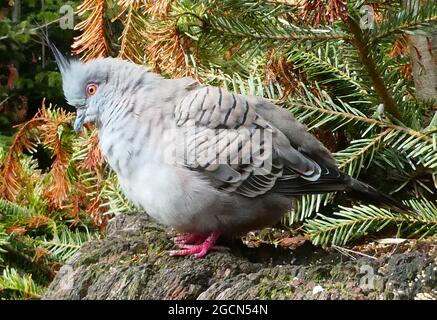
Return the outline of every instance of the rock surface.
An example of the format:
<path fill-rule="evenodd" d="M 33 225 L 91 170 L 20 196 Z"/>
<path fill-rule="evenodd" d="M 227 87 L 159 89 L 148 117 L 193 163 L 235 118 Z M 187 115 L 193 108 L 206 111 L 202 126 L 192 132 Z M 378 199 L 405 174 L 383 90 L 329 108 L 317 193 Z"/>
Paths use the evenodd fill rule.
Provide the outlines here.
<path fill-rule="evenodd" d="M 435 243 L 427 242 L 397 254 L 397 245 L 385 248 L 389 253 L 377 257 L 333 249 L 324 250 L 307 243 L 293 250 L 276 249 L 271 246 L 250 249 L 240 244 L 231 244 L 231 251 L 210 253 L 204 260 L 168 256 L 166 250 L 173 248 L 170 238 L 176 235 L 150 220 L 143 214 L 118 216 L 110 221 L 106 238 L 86 243 L 60 270 L 45 295 L 43 299 L 437 299 L 436 263 L 437 259 Z"/>

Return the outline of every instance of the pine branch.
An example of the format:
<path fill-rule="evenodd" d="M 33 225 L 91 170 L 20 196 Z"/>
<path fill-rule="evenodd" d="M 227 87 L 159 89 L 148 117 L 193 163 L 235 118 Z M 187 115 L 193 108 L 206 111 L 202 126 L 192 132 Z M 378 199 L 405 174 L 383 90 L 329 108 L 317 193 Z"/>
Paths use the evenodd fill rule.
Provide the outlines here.
<path fill-rule="evenodd" d="M 100 206 L 107 209 L 106 214 L 109 215 L 117 215 L 125 213 L 132 212 L 134 208 L 133 204 L 128 200 L 126 198 L 120 189 L 118 185 L 118 181 L 115 173 L 111 170 L 110 174 L 105 181 L 105 183 L 101 190 L 99 197 L 103 200 Z"/>
<path fill-rule="evenodd" d="M 278 4 L 266 12 L 265 7 L 263 12 L 259 6 L 249 6 L 239 7 L 237 1 L 230 1 L 228 6 L 219 5 L 221 6 L 210 7 L 205 11 L 205 15 L 200 18 L 201 20 L 200 28 L 216 32 L 226 36 L 230 36 L 238 38 L 250 39 L 259 41 L 261 40 L 287 42 L 313 40 L 319 41 L 332 40 L 349 39 L 349 35 L 328 27 L 320 28 L 314 28 L 303 26 L 296 26 L 281 18 L 282 9 L 282 5 Z"/>
<path fill-rule="evenodd" d="M 325 48 L 320 48 L 317 53 L 310 51 L 304 51 L 300 49 L 293 49 L 288 53 L 286 55 L 289 61 L 292 61 L 295 68 L 302 69 L 309 78 L 322 85 L 328 85 L 333 91 L 333 96 L 337 96 L 344 101 L 356 101 L 361 99 L 368 94 L 369 88 L 364 87 L 362 83 L 357 79 L 356 75 L 352 75 L 340 57 L 341 53 L 336 51 L 335 46 L 327 44 Z"/>
<path fill-rule="evenodd" d="M 87 231 L 86 232 L 72 231 L 64 227 L 59 231 L 54 234 L 53 239 L 49 240 L 45 238 L 35 240 L 35 245 L 41 246 L 49 251 L 56 260 L 63 262 L 65 262 L 80 249 L 82 245 L 86 242 L 97 238 L 95 235 L 91 234 Z"/>
<path fill-rule="evenodd" d="M 120 0 L 119 4 L 124 10 L 121 15 L 126 15 L 122 20 L 124 27 L 123 31 L 120 37 L 121 41 L 121 47 L 117 57 L 123 59 L 127 59 L 135 63 L 144 64 L 145 60 L 145 53 L 144 35 L 147 31 L 145 17 L 145 4 L 137 1 L 127 0 Z"/>
<path fill-rule="evenodd" d="M 58 129 L 65 126 L 70 126 L 70 122 L 73 118 L 73 114 L 60 110 L 55 111 L 45 107 L 43 101 L 43 107 L 37 112 L 33 118 L 25 123 L 18 126 L 18 131 L 14 136 L 12 144 L 3 160 L 0 164 L 1 172 L 0 179 L 1 183 L 0 188 L 0 198 L 5 198 L 11 200 L 16 199 L 26 182 L 29 183 L 28 178 L 24 173 L 20 158 L 24 151 L 35 152 L 36 145 L 41 141 L 54 151 L 54 161 L 53 167 L 54 177 L 58 177 L 52 188 L 56 188 L 64 183 L 60 177 L 64 175 L 63 166 L 66 160 L 66 149 L 63 143 L 58 136 L 64 132 Z M 62 195 L 62 193 L 58 193 L 57 195 Z"/>
<path fill-rule="evenodd" d="M 3 261 L 2 257 L 2 253 L 5 253 L 6 251 L 3 247 L 9 243 L 9 235 L 5 232 L 4 228 L 0 223 L 0 263 L 4 262 Z"/>
<path fill-rule="evenodd" d="M 398 131 L 391 131 L 384 139 L 384 143 L 390 144 L 391 147 L 406 153 L 405 157 L 413 159 L 418 159 L 417 163 L 429 168 L 433 169 L 437 167 L 437 149 L 435 146 L 434 142 L 430 136 L 425 135 L 427 139 L 426 143 L 423 139 L 423 134 L 419 134 L 402 133 Z"/>
<path fill-rule="evenodd" d="M 4 226 L 7 227 L 8 233 L 21 235 L 25 233 L 30 230 L 37 229 L 43 226 L 48 226 L 54 228 L 56 228 L 55 222 L 49 217 L 41 213 L 35 208 L 31 207 L 27 207 L 5 200 L 0 199 L 0 212 L 2 213 Z"/>
<path fill-rule="evenodd" d="M 22 176 L 22 169 L 19 162 L 19 156 L 26 150 L 34 153 L 36 145 L 35 141 L 30 138 L 30 132 L 45 121 L 44 111 L 40 111 L 29 121 L 24 124 L 19 126 L 17 132 L 14 136 L 12 143 L 6 155 L 0 164 L 0 168 L 2 168 L 0 175 L 0 198 L 5 198 L 11 200 L 15 200 L 22 188 L 21 184 Z"/>
<path fill-rule="evenodd" d="M 313 217 L 316 212 L 318 212 L 321 208 L 326 206 L 332 202 L 334 198 L 335 193 L 330 193 L 326 194 L 315 194 L 305 195 L 300 197 L 296 200 L 290 213 L 284 216 L 284 223 L 287 225 L 292 225 L 292 224 L 304 221 Z"/>
<path fill-rule="evenodd" d="M 390 129 L 386 129 L 386 130 L 379 134 L 373 137 L 366 139 L 361 139 L 352 141 L 350 146 L 343 150 L 336 152 L 334 155 L 339 165 L 339 169 L 345 172 L 349 175 L 354 177 L 358 177 L 360 173 L 363 168 L 368 168 L 372 161 L 375 153 L 380 149 L 383 140 L 391 131 Z"/>
<path fill-rule="evenodd" d="M 297 112 L 292 110 L 294 114 L 298 114 L 300 120 L 309 123 L 310 128 L 316 128 L 331 122 L 341 122 L 334 130 L 349 123 L 357 123 L 362 125 L 366 129 L 364 133 L 371 131 L 373 128 L 377 127 L 390 131 L 385 133 L 383 144 L 404 152 L 404 156 L 413 160 L 418 165 L 422 165 L 429 168 L 435 168 L 437 161 L 437 150 L 434 140 L 435 135 L 434 131 L 416 131 L 410 128 L 396 125 L 360 115 L 349 113 L 345 110 L 337 111 L 329 109 L 321 103 L 317 106 L 309 104 L 304 104 L 293 102 L 288 102 L 290 106 L 299 107 L 299 109 L 307 110 L 307 112 Z M 326 115 L 322 117 L 316 117 L 317 114 Z M 307 120 L 311 118 L 316 120 Z M 330 102 L 329 106 L 333 106 Z"/>
<path fill-rule="evenodd" d="M 2 213 L 2 217 L 3 219 L 7 219 L 9 217 L 23 216 L 27 216 L 29 215 L 29 211 L 34 214 L 35 212 L 34 210 L 30 209 L 18 204 L 7 200 L 1 199 L 0 200 L 0 212 Z"/>
<path fill-rule="evenodd" d="M 314 244 L 327 245 L 344 245 L 350 241 L 361 237 L 371 232 L 376 232 L 380 231 L 389 225 L 397 226 L 400 235 L 420 237 L 433 236 L 437 235 L 437 207 L 432 203 L 426 200 L 418 200 L 410 201 L 409 204 L 421 212 L 420 216 L 416 216 L 396 213 L 370 205 L 368 206 L 355 206 L 351 208 L 340 206 L 341 210 L 335 213 L 333 217 L 318 214 L 316 218 L 311 220 L 307 220 L 305 224 L 306 230 L 310 235 Z"/>
<path fill-rule="evenodd" d="M 105 0 L 86 0 L 77 8 L 77 15 L 81 16 L 88 12 L 90 14 L 86 19 L 75 26 L 75 29 L 81 32 L 80 36 L 75 37 L 75 42 L 71 45 L 73 54 L 79 54 L 84 53 L 82 59 L 87 60 L 99 57 L 108 56 L 110 52 L 109 46 L 105 32 L 105 23 L 104 19 L 105 9 Z"/>
<path fill-rule="evenodd" d="M 376 24 L 372 31 L 372 42 L 375 44 L 379 42 L 384 38 L 395 34 L 411 30 L 412 31 L 420 27 L 424 28 L 428 27 L 431 31 L 437 25 L 437 7 L 434 0 L 429 0 L 422 4 L 415 10 L 412 8 L 406 7 L 401 10 L 390 10 L 380 24 Z"/>
<path fill-rule="evenodd" d="M 348 26 L 350 30 L 353 35 L 352 43 L 358 51 L 361 59 L 361 61 L 366 68 L 375 88 L 375 90 L 383 103 L 385 109 L 389 114 L 397 119 L 401 120 L 401 114 L 392 96 L 378 71 L 378 70 L 372 58 L 368 44 L 368 42 L 365 38 L 359 26 L 353 19 L 349 17 L 347 21 Z"/>
<path fill-rule="evenodd" d="M 160 0 L 156 1 L 147 1 L 146 0 L 145 5 L 147 9 L 146 12 L 151 15 L 154 16 L 167 16 L 169 12 L 171 3 L 175 0 Z"/>
<path fill-rule="evenodd" d="M 179 25 L 183 23 L 180 15 L 162 15 L 158 13 L 148 19 L 143 21 L 144 25 L 143 27 L 144 32 L 140 33 L 140 37 L 145 37 L 144 46 L 144 50 L 151 65 L 154 71 L 160 73 L 165 73 L 170 76 L 177 78 L 185 76 L 191 76 L 196 77 L 196 69 L 193 65 L 194 59 L 191 57 L 197 53 L 197 44 L 181 29 L 183 28 Z"/>
<path fill-rule="evenodd" d="M 3 271 L 3 273 L 0 277 L 0 293 L 4 293 L 6 291 L 11 291 L 14 293 L 12 296 L 19 299 L 37 299 L 41 297 L 45 290 L 41 287 L 36 284 L 32 279 L 32 275 L 26 275 L 22 276 L 13 268 L 6 267 Z"/>
<path fill-rule="evenodd" d="M 288 28 L 280 25 L 274 27 L 278 29 L 265 28 L 257 26 L 255 27 L 246 26 L 242 21 L 235 21 L 235 19 L 227 19 L 223 17 L 215 17 L 215 20 L 208 20 L 206 25 L 201 26 L 205 29 L 213 31 L 229 36 L 240 38 L 250 39 L 258 41 L 260 40 L 284 42 L 303 41 L 307 41 L 314 40 L 318 41 L 335 40 L 342 40 L 349 39 L 347 35 L 328 29 L 306 29 L 288 26 Z"/>
<path fill-rule="evenodd" d="M 49 117 L 44 125 L 39 128 L 43 139 L 43 144 L 53 152 L 53 160 L 48 177 L 49 179 L 49 187 L 45 190 L 44 194 L 55 207 L 61 207 L 67 199 L 70 185 L 67 173 L 67 169 L 72 152 L 70 145 L 67 140 L 70 132 L 66 131 L 64 127 L 70 127 L 70 123 L 72 118 L 72 114 L 67 114 L 62 110 L 58 112 L 48 111 L 48 117 Z"/>
<path fill-rule="evenodd" d="M 369 118 L 355 111 L 350 113 L 346 111 L 347 110 L 354 110 L 349 107 L 345 110 L 337 111 L 336 110 L 328 109 L 322 102 L 317 106 L 310 105 L 297 102 L 291 100 L 286 104 L 291 107 L 295 107 L 314 112 L 320 113 L 329 116 L 329 120 L 323 121 L 325 123 L 331 121 L 335 121 L 339 119 L 343 119 L 345 121 L 341 124 L 343 125 L 350 122 L 355 123 L 367 124 L 372 127 L 377 126 L 383 128 L 389 128 L 394 130 L 416 138 L 423 142 L 432 144 L 434 139 L 429 136 L 431 132 L 422 132 L 413 130 L 413 129 L 392 124 L 393 123 L 387 123 L 377 119 Z M 303 115 L 299 115 L 299 119 L 302 119 L 303 117 L 307 118 L 309 116 L 307 114 Z M 321 124 L 316 124 L 318 125 L 312 127 L 312 128 L 321 126 Z M 335 106 L 338 110 L 342 107 L 339 106 Z M 333 106 L 330 102 L 329 106 Z M 348 107 L 345 104 L 344 107 Z"/>
<path fill-rule="evenodd" d="M 72 182 L 73 186 L 73 193 L 70 197 L 74 198 L 72 210 L 77 220 L 80 213 L 85 213 L 85 215 L 92 218 L 95 225 L 102 227 L 106 224 L 109 216 L 105 214 L 104 208 L 100 205 L 103 200 L 100 196 L 101 191 L 106 182 L 108 167 L 99 147 L 99 141 L 96 128 L 89 126 L 82 131 L 82 135 L 77 139 L 74 140 L 73 147 L 73 154 L 69 166 L 74 173 L 74 177 Z"/>

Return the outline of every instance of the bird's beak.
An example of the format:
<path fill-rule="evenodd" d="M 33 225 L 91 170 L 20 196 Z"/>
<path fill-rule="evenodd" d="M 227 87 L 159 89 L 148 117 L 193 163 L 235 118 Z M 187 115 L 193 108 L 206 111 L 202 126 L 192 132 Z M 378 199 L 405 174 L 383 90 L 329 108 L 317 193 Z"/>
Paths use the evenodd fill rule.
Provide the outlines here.
<path fill-rule="evenodd" d="M 86 116 L 86 112 L 85 108 L 77 108 L 76 113 L 76 118 L 74 122 L 73 128 L 76 133 L 79 132 L 83 124 Z"/>

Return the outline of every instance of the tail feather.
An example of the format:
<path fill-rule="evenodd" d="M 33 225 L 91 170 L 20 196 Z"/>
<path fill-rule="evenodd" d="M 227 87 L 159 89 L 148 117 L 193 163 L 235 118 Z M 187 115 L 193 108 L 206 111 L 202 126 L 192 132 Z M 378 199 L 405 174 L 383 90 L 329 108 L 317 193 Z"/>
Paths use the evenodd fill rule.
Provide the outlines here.
<path fill-rule="evenodd" d="M 278 180 L 272 190 L 274 192 L 289 196 L 294 196 L 308 194 L 318 194 L 339 191 L 345 191 L 354 198 L 382 207 L 389 208 L 402 213 L 419 214 L 416 210 L 404 204 L 390 196 L 383 193 L 365 183 L 351 177 L 335 168 L 331 168 L 325 170 L 319 179 L 315 181 L 310 181 L 300 178 Z"/>
<path fill-rule="evenodd" d="M 412 208 L 403 204 L 399 201 L 386 194 L 382 193 L 371 186 L 365 183 L 355 179 L 351 177 L 347 190 L 351 195 L 364 200 L 370 203 L 383 207 L 387 207 L 394 210 L 398 211 L 402 213 L 410 213 L 418 214 L 418 212 Z"/>

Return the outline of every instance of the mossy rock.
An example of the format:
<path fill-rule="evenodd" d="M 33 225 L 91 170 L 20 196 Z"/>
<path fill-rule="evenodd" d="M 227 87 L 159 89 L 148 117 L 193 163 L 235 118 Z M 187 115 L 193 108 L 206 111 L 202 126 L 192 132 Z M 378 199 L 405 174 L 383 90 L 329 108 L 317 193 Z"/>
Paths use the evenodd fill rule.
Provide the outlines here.
<path fill-rule="evenodd" d="M 377 258 L 363 257 L 352 259 L 334 250 L 323 250 L 308 244 L 293 250 L 280 250 L 273 248 L 246 248 L 240 243 L 231 244 L 229 251 L 212 252 L 204 259 L 196 259 L 192 257 L 170 257 L 166 251 L 173 248 L 171 240 L 175 233 L 155 223 L 142 213 L 118 216 L 109 222 L 106 239 L 92 241 L 84 245 L 61 269 L 45 294 L 44 299 L 399 299 L 436 298 L 436 252 L 427 250 L 428 246 L 418 246 L 418 250 L 382 256 Z"/>

